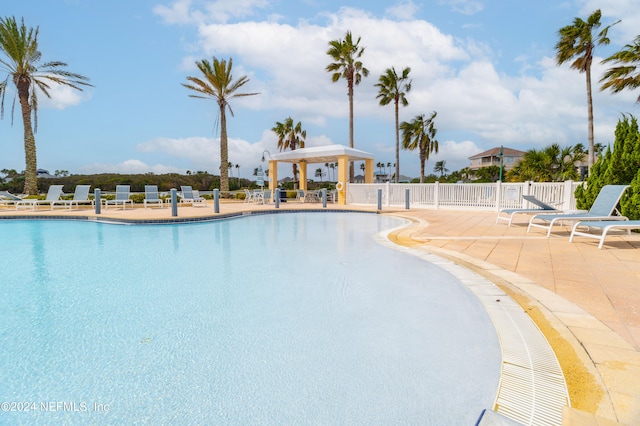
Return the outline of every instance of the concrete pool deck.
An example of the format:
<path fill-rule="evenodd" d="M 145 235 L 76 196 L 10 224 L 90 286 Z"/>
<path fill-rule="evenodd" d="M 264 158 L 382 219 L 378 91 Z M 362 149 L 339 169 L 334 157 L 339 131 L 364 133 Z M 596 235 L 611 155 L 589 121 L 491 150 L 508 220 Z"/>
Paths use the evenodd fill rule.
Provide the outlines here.
<path fill-rule="evenodd" d="M 442 256 L 483 275 L 506 291 L 534 320 L 554 349 L 566 376 L 573 408 L 564 410 L 563 424 L 572 425 L 640 424 L 640 287 L 640 234 L 609 237 L 602 250 L 597 249 L 598 240 L 579 238 L 573 243 L 568 243 L 569 225 L 559 228 L 547 239 L 543 231 L 526 232 L 526 218 L 522 217 L 509 228 L 503 223 L 495 224 L 496 212 L 461 210 L 402 209 L 385 207 L 381 212 L 411 219 L 413 224 L 390 233 L 391 240 L 398 244 Z M 260 205 L 223 201 L 220 205 L 220 214 L 214 214 L 211 202 L 207 207 L 179 207 L 178 219 L 218 216 L 275 210 L 273 205 Z M 171 220 L 171 210 L 167 208 L 103 209 L 101 218 L 141 220 Z M 0 216 L 65 216 L 96 217 L 92 209 L 50 211 L 46 206 L 36 211 L 0 208 Z M 280 204 L 280 210 L 324 210 L 319 203 L 288 202 Z M 376 211 L 375 207 L 329 204 L 326 209 L 339 210 Z"/>

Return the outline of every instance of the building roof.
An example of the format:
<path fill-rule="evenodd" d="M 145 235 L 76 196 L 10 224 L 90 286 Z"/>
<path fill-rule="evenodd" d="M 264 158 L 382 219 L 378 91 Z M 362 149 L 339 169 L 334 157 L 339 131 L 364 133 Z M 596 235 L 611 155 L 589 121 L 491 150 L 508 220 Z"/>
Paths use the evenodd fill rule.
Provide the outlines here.
<path fill-rule="evenodd" d="M 475 155 L 467 158 L 472 159 L 487 157 L 493 157 L 498 156 L 502 148 L 504 156 L 523 156 L 526 152 L 505 147 L 501 148 L 502 147 L 497 147 L 480 153 Z"/>
<path fill-rule="evenodd" d="M 268 159 L 271 161 L 295 163 L 305 162 L 310 163 L 320 163 L 337 162 L 340 156 L 347 156 L 349 161 L 355 161 L 369 159 L 374 159 L 374 155 L 364 151 L 359 150 L 342 145 L 335 144 L 323 146 L 297 149 L 292 151 L 288 151 L 270 155 Z"/>

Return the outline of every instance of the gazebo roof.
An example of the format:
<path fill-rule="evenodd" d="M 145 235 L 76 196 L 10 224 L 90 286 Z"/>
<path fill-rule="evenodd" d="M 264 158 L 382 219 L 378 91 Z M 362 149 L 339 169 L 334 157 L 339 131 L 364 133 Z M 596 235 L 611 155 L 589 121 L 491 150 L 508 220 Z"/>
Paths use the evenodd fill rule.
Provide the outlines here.
<path fill-rule="evenodd" d="M 270 161 L 297 163 L 304 162 L 309 163 L 320 163 L 337 162 L 340 156 L 347 156 L 349 161 L 354 161 L 370 159 L 374 159 L 374 155 L 369 153 L 342 145 L 335 144 L 330 145 L 306 148 L 302 148 L 291 151 L 283 152 L 269 156 Z"/>

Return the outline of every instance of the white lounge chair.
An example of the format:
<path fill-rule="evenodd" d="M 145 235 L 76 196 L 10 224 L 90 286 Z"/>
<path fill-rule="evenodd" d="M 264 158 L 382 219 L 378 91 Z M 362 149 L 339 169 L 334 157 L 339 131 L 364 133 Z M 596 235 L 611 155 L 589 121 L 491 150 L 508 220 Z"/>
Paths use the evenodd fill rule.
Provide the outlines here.
<path fill-rule="evenodd" d="M 263 191 L 263 196 L 262 203 L 265 204 L 272 202 L 272 197 L 273 191 L 269 189 Z"/>
<path fill-rule="evenodd" d="M 612 221 L 606 220 L 608 221 L 582 221 L 578 222 L 573 226 L 569 241 L 572 242 L 575 236 L 580 236 L 598 239 L 599 240 L 598 249 L 601 249 L 607 235 L 610 230 L 617 229 L 626 230 L 629 235 L 633 229 L 640 229 L 640 220 Z M 586 232 L 593 229 L 599 229 L 601 233 L 597 234 Z M 587 228 L 587 231 L 579 231 L 579 228 Z"/>
<path fill-rule="evenodd" d="M 143 203 L 146 210 L 147 205 L 155 204 L 162 208 L 164 205 L 163 199 L 159 197 L 159 194 L 157 185 L 145 185 L 145 198 Z"/>
<path fill-rule="evenodd" d="M 266 189 L 261 191 L 259 190 L 254 192 L 254 202 L 258 204 L 267 204 L 271 202 L 272 194 L 272 190 Z"/>
<path fill-rule="evenodd" d="M 44 200 L 34 199 L 22 199 L 14 204 L 17 211 L 18 210 L 23 207 L 25 208 L 29 208 L 34 211 L 36 207 L 42 204 L 50 204 L 54 202 L 59 200 L 62 193 L 63 185 L 51 185 L 48 190 L 47 196 Z"/>
<path fill-rule="evenodd" d="M 589 211 L 584 213 L 545 214 L 538 214 L 533 216 L 530 221 L 527 232 L 533 227 L 537 227 L 547 229 L 547 237 L 550 236 L 553 225 L 559 222 L 568 221 L 572 222 L 581 221 L 628 220 L 628 217 L 613 214 L 617 211 L 616 207 L 625 190 L 630 186 L 628 185 L 606 185 L 600 191 Z"/>
<path fill-rule="evenodd" d="M 111 200 L 105 200 L 105 209 L 108 209 L 108 205 L 113 205 L 117 207 L 118 205 L 122 205 L 123 209 L 127 209 L 126 208 L 127 203 L 131 204 L 133 209 L 133 202 L 130 198 L 130 185 L 116 185 L 116 192 L 115 199 Z"/>
<path fill-rule="evenodd" d="M 193 206 L 199 205 L 202 206 L 206 206 L 206 199 L 195 194 L 191 186 L 181 186 L 181 193 L 182 191 L 181 199 L 181 203 L 189 203 Z"/>
<path fill-rule="evenodd" d="M 0 206 L 5 206 L 7 207 L 11 206 L 15 206 L 16 202 L 21 201 L 22 201 L 22 198 L 13 194 L 12 194 L 7 191 L 0 191 Z"/>
<path fill-rule="evenodd" d="M 537 206 L 537 208 L 513 208 L 501 209 L 498 213 L 496 220 L 496 224 L 501 220 L 508 221 L 508 228 L 511 224 L 515 215 L 520 214 L 552 213 L 556 212 L 560 212 L 560 210 L 545 203 L 530 195 L 523 195 L 523 199 L 529 203 L 533 205 Z"/>
<path fill-rule="evenodd" d="M 62 199 L 51 202 L 51 210 L 53 210 L 56 205 L 59 204 L 72 210 L 74 203 L 78 209 L 80 204 L 88 204 L 92 206 L 94 205 L 94 200 L 89 199 L 90 185 L 77 185 L 75 189 L 73 199 L 67 200 Z"/>
<path fill-rule="evenodd" d="M 244 189 L 245 197 L 244 202 L 246 203 L 253 202 L 253 193 L 248 189 Z"/>

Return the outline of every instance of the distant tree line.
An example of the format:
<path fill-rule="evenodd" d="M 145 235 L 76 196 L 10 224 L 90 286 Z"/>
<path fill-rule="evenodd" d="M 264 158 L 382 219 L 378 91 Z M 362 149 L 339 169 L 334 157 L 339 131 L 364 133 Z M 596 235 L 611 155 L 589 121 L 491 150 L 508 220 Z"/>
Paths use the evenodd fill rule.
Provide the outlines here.
<path fill-rule="evenodd" d="M 63 192 L 71 193 L 75 190 L 75 186 L 81 184 L 90 184 L 92 189 L 99 188 L 104 191 L 114 191 L 117 184 L 130 184 L 132 192 L 144 192 L 144 186 L 150 184 L 157 185 L 160 191 L 168 191 L 173 188 L 179 189 L 183 185 L 188 185 L 197 190 L 211 190 L 220 188 L 220 176 L 215 176 L 206 172 L 194 172 L 188 175 L 184 175 L 176 173 L 164 174 L 155 174 L 151 173 L 141 174 L 119 174 L 107 173 L 103 174 L 58 176 L 53 178 L 38 178 L 38 193 L 47 192 L 49 185 L 60 184 L 64 185 Z M 18 194 L 24 193 L 25 179 L 24 174 L 19 174 L 12 170 L 2 170 L 6 178 L 0 180 L 0 189 Z M 255 181 L 242 178 L 232 178 L 229 183 L 231 191 L 243 188 L 255 188 Z"/>

